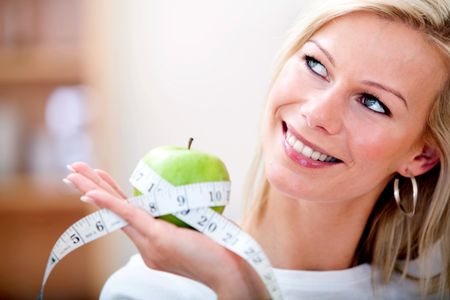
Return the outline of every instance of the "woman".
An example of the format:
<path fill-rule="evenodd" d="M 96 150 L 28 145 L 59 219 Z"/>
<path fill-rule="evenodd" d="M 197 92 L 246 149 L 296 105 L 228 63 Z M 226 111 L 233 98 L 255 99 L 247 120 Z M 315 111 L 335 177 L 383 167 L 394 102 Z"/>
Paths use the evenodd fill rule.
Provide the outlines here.
<path fill-rule="evenodd" d="M 450 210 L 450 169 L 450 5 L 448 1 L 359 0 L 355 1 L 333 1 L 302 18 L 294 28 L 281 54 L 269 95 L 263 122 L 261 152 L 256 156 L 255 171 L 249 180 L 255 197 L 242 227 L 258 241 L 270 259 L 285 299 L 413 299 L 423 297 L 444 298 L 449 296 L 450 278 Z M 106 173 L 81 163 L 71 165 L 74 172 L 67 177 L 84 195 L 81 199 L 111 209 L 131 223 L 124 230 L 141 252 L 108 280 L 102 293 L 101 299 L 168 299 L 263 299 L 269 296 L 253 270 L 242 259 L 195 231 L 177 228 L 171 224 L 158 220 L 118 199 L 126 197 Z M 430 258 L 440 260 L 439 269 L 433 270 L 429 265 Z"/>

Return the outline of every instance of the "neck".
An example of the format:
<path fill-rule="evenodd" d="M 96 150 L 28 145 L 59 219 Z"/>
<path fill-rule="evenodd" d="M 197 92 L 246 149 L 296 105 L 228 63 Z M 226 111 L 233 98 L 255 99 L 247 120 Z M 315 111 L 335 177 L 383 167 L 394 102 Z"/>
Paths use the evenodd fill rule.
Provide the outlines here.
<path fill-rule="evenodd" d="M 274 267 L 286 269 L 315 270 L 337 270 L 352 267 L 356 250 L 374 203 L 368 199 L 360 199 L 356 201 L 340 202 L 325 202 L 305 201 L 294 199 L 278 194 L 272 189 L 268 195 L 267 206 L 263 215 L 258 218 L 254 218 L 247 223 L 246 229 L 262 246 Z"/>

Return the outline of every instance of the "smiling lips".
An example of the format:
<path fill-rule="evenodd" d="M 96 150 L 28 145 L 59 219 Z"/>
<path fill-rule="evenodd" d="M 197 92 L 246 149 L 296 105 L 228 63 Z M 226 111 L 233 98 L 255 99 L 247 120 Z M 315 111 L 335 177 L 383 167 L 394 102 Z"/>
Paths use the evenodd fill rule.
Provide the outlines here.
<path fill-rule="evenodd" d="M 342 161 L 334 157 L 321 152 L 306 145 L 290 132 L 286 125 L 287 124 L 283 124 L 283 130 L 285 133 L 285 141 L 284 143 L 287 154 L 295 161 L 299 163 L 304 166 L 313 167 L 318 167 L 332 164 L 333 163 L 338 163 Z"/>
<path fill-rule="evenodd" d="M 303 155 L 307 157 L 317 161 L 328 162 L 335 162 L 339 161 L 335 158 L 319 152 L 306 145 L 305 145 L 294 136 L 288 131 L 287 133 L 286 131 L 286 140 L 289 145 L 293 147 L 294 150 Z"/>

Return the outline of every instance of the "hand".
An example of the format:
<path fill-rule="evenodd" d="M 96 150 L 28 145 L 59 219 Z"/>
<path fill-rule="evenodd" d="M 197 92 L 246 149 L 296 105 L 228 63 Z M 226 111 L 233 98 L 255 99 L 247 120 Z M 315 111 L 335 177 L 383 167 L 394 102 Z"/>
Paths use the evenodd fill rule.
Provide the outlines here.
<path fill-rule="evenodd" d="M 83 194 L 82 199 L 103 208 L 107 208 L 123 218 L 129 225 L 122 229 L 136 246 L 147 266 L 151 268 L 184 276 L 203 283 L 217 292 L 219 299 L 269 299 L 266 289 L 256 273 L 250 265 L 238 256 L 197 231 L 178 227 L 168 222 L 156 219 L 143 210 L 132 205 L 125 201 L 126 196 L 117 184 L 107 172 L 93 169 L 84 163 L 79 162 L 71 165 L 72 173 L 67 176 L 64 181 L 71 184 Z"/>

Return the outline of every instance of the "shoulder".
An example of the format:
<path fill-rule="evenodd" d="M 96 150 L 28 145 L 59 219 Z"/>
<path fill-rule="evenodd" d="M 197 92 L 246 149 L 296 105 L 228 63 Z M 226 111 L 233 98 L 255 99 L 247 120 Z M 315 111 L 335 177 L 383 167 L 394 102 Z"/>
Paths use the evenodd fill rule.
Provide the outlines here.
<path fill-rule="evenodd" d="M 386 284 L 382 283 L 376 270 L 368 264 L 364 264 L 352 268 L 334 271 L 308 271 L 292 270 L 274 269 L 278 282 L 286 300 L 303 299 L 329 299 L 338 300 L 359 299 L 373 300 L 377 299 L 390 300 L 408 300 L 412 299 L 417 300 L 421 299 L 418 281 L 403 278 L 400 274 L 394 274 L 391 281 Z M 432 296 L 425 299 L 438 299 Z"/>
<path fill-rule="evenodd" d="M 131 257 L 128 263 L 123 267 L 114 273 L 106 282 L 101 292 L 100 300 L 129 299 L 148 299 L 150 295 L 154 299 L 216 299 L 217 297 L 213 290 L 206 286 L 200 283 L 190 279 L 170 273 L 154 270 L 147 267 L 144 263 L 140 255 L 137 254 Z"/>
<path fill-rule="evenodd" d="M 395 296 L 399 293 L 403 296 L 396 296 L 401 299 L 419 299 L 420 293 L 420 278 L 439 276 L 443 269 L 442 253 L 438 244 L 436 244 L 424 258 L 423 265 L 422 267 L 418 259 L 412 260 L 406 265 L 404 261 L 398 261 L 397 264 L 398 269 L 402 270 L 406 267 L 406 276 L 401 276 L 400 272 L 394 272 L 390 282 L 384 286 L 385 294 Z M 426 299 L 438 299 L 437 294 L 428 295 Z M 427 271 L 423 270 L 424 267 Z"/>
<path fill-rule="evenodd" d="M 378 296 L 382 299 L 402 299 L 406 300 L 413 299 L 422 299 L 420 291 L 420 287 L 419 280 L 412 279 L 403 276 L 397 272 L 393 274 L 390 281 L 386 284 L 382 283 L 375 270 L 374 275 L 374 295 Z M 436 295 L 428 295 L 425 299 L 429 300 L 434 299 L 438 299 Z"/>

